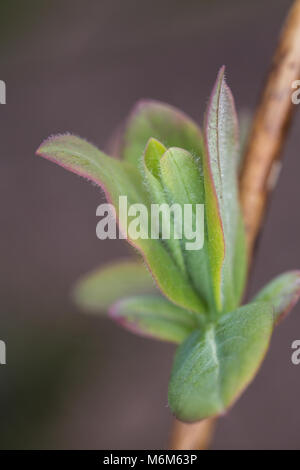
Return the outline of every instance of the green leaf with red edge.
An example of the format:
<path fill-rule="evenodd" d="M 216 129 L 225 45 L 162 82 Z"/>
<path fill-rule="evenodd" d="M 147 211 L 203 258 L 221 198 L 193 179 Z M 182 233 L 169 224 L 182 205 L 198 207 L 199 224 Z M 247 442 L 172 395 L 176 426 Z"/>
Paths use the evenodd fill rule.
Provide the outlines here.
<path fill-rule="evenodd" d="M 153 292 L 157 292 L 157 288 L 148 270 L 142 262 L 135 261 L 127 260 L 113 262 L 94 270 L 83 276 L 77 281 L 73 289 L 72 295 L 78 306 L 90 312 L 106 312 L 111 305 L 119 299 L 127 296 L 144 294 Z"/>
<path fill-rule="evenodd" d="M 121 145 L 118 153 L 120 157 L 136 166 L 139 163 L 145 147 L 150 137 L 157 139 L 166 147 L 179 147 L 184 149 L 195 155 L 200 156 L 202 151 L 202 137 L 200 129 L 194 121 L 184 113 L 174 107 L 167 104 L 152 100 L 141 100 L 135 106 L 130 114 L 123 131 L 123 137 L 120 139 Z"/>
<path fill-rule="evenodd" d="M 186 339 L 193 330 L 201 325 L 201 315 L 185 310 L 178 306 L 173 304 L 163 297 L 158 295 L 144 295 L 142 296 L 137 296 L 121 299 L 109 308 L 109 314 L 112 319 L 133 333 L 155 339 L 171 342 L 179 344 Z"/>
<path fill-rule="evenodd" d="M 222 414 L 237 398 L 254 377 L 267 351 L 273 328 L 273 306 L 268 303 L 258 302 L 241 307 L 234 311 L 221 316 L 216 324 L 209 325 L 203 331 L 194 331 L 178 349 L 175 357 L 169 385 L 169 406 L 178 419 L 190 422 Z"/>
<path fill-rule="evenodd" d="M 261 289 L 255 297 L 254 296 L 253 302 L 257 302 L 261 301 L 266 302 L 273 304 L 276 324 L 283 319 L 295 305 L 298 301 L 300 296 L 300 270 L 294 270 L 282 274 L 278 276 Z"/>
<path fill-rule="evenodd" d="M 206 204 L 207 224 L 211 262 L 214 268 L 213 279 L 218 309 L 225 311 L 234 309 L 239 303 L 245 280 L 246 264 L 246 257 L 240 257 L 240 253 L 245 253 L 244 239 L 238 197 L 237 175 L 238 169 L 238 130 L 236 114 L 232 95 L 229 88 L 225 82 L 223 66 L 220 71 L 210 99 L 205 118 L 204 129 L 205 150 L 204 157 L 204 177 L 206 196 Z M 239 256 L 234 255 L 237 248 L 239 252 Z M 237 270 L 235 264 L 241 264 Z"/>
<path fill-rule="evenodd" d="M 128 217 L 126 213 L 119 212 L 119 196 L 127 196 L 128 205 L 143 203 L 149 209 L 149 197 L 138 168 L 125 161 L 120 161 L 109 157 L 88 142 L 75 136 L 67 134 L 50 138 L 41 145 L 36 153 L 52 161 L 77 174 L 85 177 L 103 188 L 107 198 L 115 207 L 121 231 L 127 235 L 127 228 L 134 217 Z M 138 238 L 133 240 L 128 237 L 128 241 L 141 252 L 158 286 L 170 300 L 184 308 L 201 313 L 204 308 L 203 303 L 187 279 L 182 273 L 166 248 L 160 240 Z"/>

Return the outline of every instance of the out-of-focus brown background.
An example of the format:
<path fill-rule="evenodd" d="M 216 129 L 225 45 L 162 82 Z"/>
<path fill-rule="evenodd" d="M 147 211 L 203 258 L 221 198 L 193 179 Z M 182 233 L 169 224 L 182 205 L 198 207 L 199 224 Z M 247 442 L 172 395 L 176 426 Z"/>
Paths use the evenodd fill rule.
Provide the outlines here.
<path fill-rule="evenodd" d="M 168 102 L 181 108 L 200 122 L 218 68 L 226 63 L 228 81 L 234 92 L 238 109 L 253 109 L 285 14 L 291 2 L 286 0 L 254 0 L 248 2 L 237 0 L 125 0 L 26 0 L 1 0 L 0 5 L 0 78 L 7 83 L 7 105 L 0 105 L 1 243 L 1 284 L 0 338 L 7 342 L 7 366 L 0 366 L 0 445 L 1 449 L 20 448 L 55 448 L 158 449 L 166 446 L 171 419 L 167 404 L 167 385 L 174 347 L 135 337 L 106 320 L 86 315 L 78 311 L 69 299 L 69 288 L 79 275 L 110 260 L 130 254 L 123 241 L 99 241 L 96 237 L 96 206 L 104 200 L 98 189 L 59 168 L 34 156 L 35 150 L 43 139 L 54 133 L 69 131 L 84 137 L 104 148 L 112 130 L 122 121 L 135 101 L 144 96 Z M 300 309 L 299 305 L 276 331 L 267 358 L 254 382 L 226 417 L 219 420 L 213 446 L 217 449 L 285 449 L 300 448 L 300 368 L 291 364 L 291 342 L 300 338 Z M 287 269 L 300 267 L 299 173 L 300 119 L 298 114 L 286 147 L 284 165 L 261 239 L 250 289 L 251 294 L 275 275 Z"/>

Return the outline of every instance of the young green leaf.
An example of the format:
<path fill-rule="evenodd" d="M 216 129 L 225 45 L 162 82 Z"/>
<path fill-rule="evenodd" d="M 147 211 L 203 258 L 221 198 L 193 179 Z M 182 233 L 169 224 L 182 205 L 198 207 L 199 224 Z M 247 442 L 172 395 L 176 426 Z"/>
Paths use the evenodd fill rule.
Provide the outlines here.
<path fill-rule="evenodd" d="M 155 284 L 149 272 L 142 262 L 137 262 L 129 260 L 125 260 L 108 264 L 85 275 L 78 280 L 73 290 L 73 297 L 77 304 L 82 308 L 92 312 L 104 312 L 114 303 L 119 299 L 125 297 L 132 295 L 137 295 L 149 293 L 157 291 Z"/>
<path fill-rule="evenodd" d="M 149 197 L 140 174 L 139 169 L 127 162 L 117 160 L 109 157 L 92 145 L 84 140 L 72 135 L 60 135 L 49 139 L 40 146 L 37 153 L 75 173 L 83 176 L 101 186 L 105 192 L 107 200 L 113 204 L 115 208 L 121 231 L 127 238 L 129 242 L 141 252 L 159 287 L 167 297 L 175 303 L 189 310 L 202 312 L 205 308 L 201 300 L 187 279 L 182 273 L 166 248 L 159 240 L 139 238 L 135 239 L 130 238 L 127 228 L 131 220 L 127 214 L 118 210 L 120 196 L 127 196 L 127 205 L 143 203 L 149 209 Z M 144 234 L 147 228 L 142 227 Z"/>
<path fill-rule="evenodd" d="M 160 160 L 164 154 L 168 150 L 165 146 L 155 138 L 150 138 L 148 141 L 144 151 L 144 166 L 146 171 L 156 180 L 160 181 Z M 154 196 L 154 199 L 160 200 L 161 194 L 160 190 L 158 197 Z M 151 192 L 151 187 L 150 190 Z"/>
<path fill-rule="evenodd" d="M 159 205 L 159 210 L 155 217 L 151 217 L 151 237 L 156 237 L 161 239 L 163 235 L 162 224 L 167 225 L 164 218 L 165 214 L 169 218 L 170 215 L 166 197 L 160 176 L 160 161 L 162 157 L 167 150 L 157 139 L 150 138 L 145 148 L 143 161 L 141 167 L 141 172 L 144 177 L 146 186 L 148 190 L 152 204 L 152 208 L 154 208 L 154 204 Z M 174 238 L 174 228 L 172 224 L 169 224 L 170 228 L 170 232 L 166 234 L 169 236 L 164 240 L 165 245 L 169 248 L 170 252 L 179 268 L 184 274 L 186 277 L 186 272 L 185 265 L 181 248 L 180 240 Z"/>
<path fill-rule="evenodd" d="M 285 317 L 298 301 L 300 296 L 300 271 L 296 271 L 287 272 L 278 276 L 264 287 L 254 298 L 252 302 L 257 302 L 261 301 L 265 302 L 269 302 L 274 306 L 275 320 L 277 324 L 280 321 Z"/>
<path fill-rule="evenodd" d="M 204 157 L 204 176 L 206 196 L 206 209 L 210 255 L 214 269 L 213 278 L 218 308 L 227 311 L 236 307 L 240 296 L 241 286 L 236 287 L 238 280 L 234 276 L 235 271 L 234 262 L 242 263 L 239 259 L 235 261 L 235 246 L 241 247 L 243 241 L 240 218 L 240 211 L 238 199 L 237 177 L 238 157 L 238 131 L 236 114 L 232 95 L 224 80 L 224 66 L 219 72 L 216 83 L 211 96 L 206 115 L 204 128 L 205 144 L 206 151 Z M 246 270 L 245 257 L 237 275 L 244 278 L 242 271 Z M 241 238 L 237 241 L 237 234 Z"/>
<path fill-rule="evenodd" d="M 169 386 L 169 404 L 176 417 L 184 421 L 195 421 L 221 414 L 233 403 L 253 378 L 257 371 L 267 350 L 273 327 L 273 309 L 271 304 L 261 302 L 253 304 L 249 304 L 221 317 L 216 325 L 209 325 L 205 331 L 194 331 L 179 348 L 176 354 Z"/>
<path fill-rule="evenodd" d="M 177 148 L 169 148 L 160 160 L 160 165 L 161 181 L 167 197 L 169 204 L 179 204 L 182 210 L 182 221 L 181 225 L 182 237 L 181 247 L 190 279 L 195 288 L 210 310 L 215 312 L 215 306 L 214 302 L 211 278 L 211 268 L 209 263 L 207 238 L 205 228 L 204 220 L 199 219 L 198 209 L 200 204 L 205 205 L 204 185 L 201 160 L 194 157 L 185 150 Z M 193 241 L 190 240 L 184 230 L 186 226 L 192 229 L 189 237 L 193 236 Z M 187 211 L 188 205 L 192 212 Z M 191 249 L 187 249 L 192 245 Z"/>
<path fill-rule="evenodd" d="M 160 141 L 167 147 L 179 147 L 185 149 L 193 154 L 200 156 L 202 151 L 202 138 L 200 129 L 194 121 L 182 112 L 172 106 L 157 101 L 147 100 L 143 100 L 138 102 L 132 111 L 125 126 L 121 148 L 119 152 L 121 158 L 132 163 L 136 166 L 138 165 L 148 140 L 152 137 Z"/>
<path fill-rule="evenodd" d="M 200 316 L 176 306 L 161 296 L 149 296 L 139 296 L 122 299 L 113 305 L 109 311 L 111 318 L 124 327 L 136 334 L 179 344 L 186 339 L 191 332 L 200 325 Z"/>

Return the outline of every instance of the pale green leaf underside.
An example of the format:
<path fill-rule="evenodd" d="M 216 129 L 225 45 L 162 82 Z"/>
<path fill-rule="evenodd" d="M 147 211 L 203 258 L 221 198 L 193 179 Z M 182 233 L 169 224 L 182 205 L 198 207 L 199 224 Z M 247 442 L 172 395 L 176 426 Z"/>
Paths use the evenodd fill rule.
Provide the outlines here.
<path fill-rule="evenodd" d="M 175 343 L 181 343 L 195 328 L 199 327 L 200 321 L 199 315 L 187 311 L 171 303 L 162 296 L 149 295 L 147 296 L 139 296 L 122 299 L 111 307 L 109 311 L 111 318 L 124 327 L 136 334 Z"/>
<path fill-rule="evenodd" d="M 209 327 L 204 331 L 194 331 L 190 336 L 179 348 L 176 354 L 169 386 L 169 401 L 170 407 L 176 417 L 184 421 L 196 421 L 223 413 L 236 399 L 253 378 L 267 350 L 273 327 L 273 309 L 270 303 L 249 304 L 221 317 L 218 323 Z"/>
<path fill-rule="evenodd" d="M 273 303 L 272 304 L 274 308 L 275 321 L 278 322 L 292 309 L 299 299 L 300 295 L 300 271 L 290 271 L 278 276 L 269 283 L 254 297 L 253 302 L 258 302 L 260 301 Z"/>
<path fill-rule="evenodd" d="M 236 247 L 241 254 L 245 249 L 238 197 L 237 175 L 238 169 L 238 130 L 236 114 L 232 96 L 224 78 L 224 67 L 219 73 L 216 83 L 211 96 L 205 119 L 205 145 L 206 149 L 204 163 L 207 210 L 207 220 L 209 240 L 210 255 L 213 260 L 214 271 L 213 275 L 216 294 L 220 310 L 226 311 L 234 309 L 239 303 L 245 280 L 246 264 L 246 258 L 235 255 Z"/>
<path fill-rule="evenodd" d="M 157 291 L 155 284 L 147 268 L 141 263 L 128 260 L 124 260 L 106 265 L 85 275 L 78 280 L 73 290 L 73 298 L 80 307 L 88 311 L 99 313 L 104 312 L 114 303 L 120 298 L 134 295 L 150 293 Z"/>

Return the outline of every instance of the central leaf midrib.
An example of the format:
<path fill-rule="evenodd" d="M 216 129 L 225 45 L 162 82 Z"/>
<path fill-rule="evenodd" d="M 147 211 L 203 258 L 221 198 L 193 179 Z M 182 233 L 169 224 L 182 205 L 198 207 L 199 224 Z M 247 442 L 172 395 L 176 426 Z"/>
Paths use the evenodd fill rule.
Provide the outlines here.
<path fill-rule="evenodd" d="M 217 344 L 216 337 L 216 333 L 215 326 L 211 326 L 207 331 L 206 334 L 206 338 L 211 348 L 212 353 L 212 357 L 217 367 L 217 391 L 218 399 L 220 406 L 221 409 L 225 408 L 224 407 L 221 390 L 221 384 L 220 380 L 221 376 L 221 362 L 219 358 L 218 346 Z"/>

